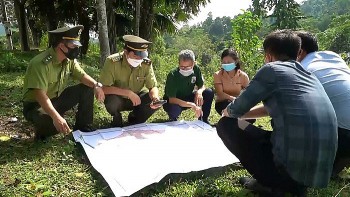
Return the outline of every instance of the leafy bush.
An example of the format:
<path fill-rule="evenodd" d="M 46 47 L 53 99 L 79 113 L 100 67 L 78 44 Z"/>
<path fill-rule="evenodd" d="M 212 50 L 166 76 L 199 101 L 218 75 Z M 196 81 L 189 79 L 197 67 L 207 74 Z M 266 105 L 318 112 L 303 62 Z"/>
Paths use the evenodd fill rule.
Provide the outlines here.
<path fill-rule="evenodd" d="M 261 29 L 262 23 L 261 19 L 253 14 L 253 13 L 249 11 L 245 11 L 244 13 L 239 15 L 232 20 L 232 24 L 233 28 L 232 38 L 234 46 L 238 53 L 243 64 L 245 72 L 252 78 L 263 63 L 263 56 L 260 51 L 262 47 L 262 42 L 256 34 Z"/>
<path fill-rule="evenodd" d="M 26 69 L 26 65 L 25 62 L 17 58 L 11 52 L 9 53 L 4 53 L 0 55 L 0 70 L 4 72 L 16 72 L 23 71 Z"/>

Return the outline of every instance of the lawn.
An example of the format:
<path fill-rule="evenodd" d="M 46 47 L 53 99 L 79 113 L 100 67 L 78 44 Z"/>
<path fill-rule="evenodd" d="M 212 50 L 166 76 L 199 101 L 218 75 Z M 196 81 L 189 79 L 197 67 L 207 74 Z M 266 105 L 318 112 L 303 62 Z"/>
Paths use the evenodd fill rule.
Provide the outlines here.
<path fill-rule="evenodd" d="M 21 90 L 24 72 L 8 73 L 0 72 L 0 79 L 0 196 L 99 196 L 113 196 L 106 182 L 90 165 L 81 147 L 71 140 L 70 136 L 58 135 L 45 142 L 34 142 L 32 126 L 24 120 L 21 111 Z M 133 196 L 255 196 L 238 185 L 238 177 L 249 175 L 240 165 L 232 165 L 222 169 L 179 175 L 169 175 L 158 184 L 154 184 L 138 192 Z M 309 189 L 309 196 L 327 197 L 332 196 L 350 196 L 349 184 L 347 179 L 332 180 L 328 188 L 319 190 L 315 189 Z M 95 102 L 95 112 L 94 125 L 100 128 L 108 126 L 111 116 L 107 114 L 103 105 Z M 149 122 L 161 122 L 167 120 L 166 113 L 161 109 L 153 115 Z M 269 119 L 261 119 L 255 123 L 269 129 Z M 213 109 L 210 120 L 213 124 L 218 121 L 220 117 Z M 192 112 L 188 111 L 182 114 L 180 119 L 194 119 Z M 91 67 L 86 67 L 87 72 L 94 76 L 98 76 L 98 70 Z M 68 122 L 73 123 L 72 111 L 67 113 Z M 8 120 L 16 116 L 19 121 L 12 123 Z M 350 176 L 350 172 L 344 172 L 341 176 L 346 177 Z"/>

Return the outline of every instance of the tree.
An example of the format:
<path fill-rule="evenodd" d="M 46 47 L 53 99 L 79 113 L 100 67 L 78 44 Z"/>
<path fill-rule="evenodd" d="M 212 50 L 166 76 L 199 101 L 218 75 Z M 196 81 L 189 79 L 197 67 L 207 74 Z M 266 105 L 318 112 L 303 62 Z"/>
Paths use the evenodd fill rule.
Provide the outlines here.
<path fill-rule="evenodd" d="M 106 11 L 106 7 L 105 0 L 97 0 L 97 4 L 96 9 L 97 13 L 98 25 L 99 34 L 100 52 L 100 56 L 101 54 L 100 61 L 100 67 L 102 67 L 108 55 L 110 55 L 110 50 L 108 37 L 107 18 Z"/>
<path fill-rule="evenodd" d="M 58 15 L 56 10 L 55 5 L 57 2 L 57 0 L 27 0 L 28 2 L 28 10 L 29 8 L 31 16 L 33 17 L 29 18 L 28 24 L 30 25 L 30 29 L 32 30 L 32 34 L 36 35 L 33 32 L 33 29 L 38 28 L 38 30 L 34 30 L 35 31 L 40 31 L 45 32 L 47 31 L 56 29 L 58 26 Z M 49 33 L 48 35 L 49 39 L 48 44 L 52 43 L 53 39 L 51 35 Z M 38 34 L 41 37 L 36 39 L 40 40 L 42 35 Z M 34 22 L 30 22 L 30 20 L 34 20 Z M 70 10 L 70 7 L 65 9 Z M 45 24 L 45 26 L 40 24 Z"/>
<path fill-rule="evenodd" d="M 299 27 L 298 21 L 302 18 L 303 18 L 300 11 L 300 5 L 294 0 L 252 0 L 253 2 L 252 6 L 253 4 L 252 10 L 255 15 L 262 17 L 267 17 L 272 18 L 272 26 L 276 29 L 295 29 Z M 267 13 L 272 11 L 272 15 L 267 15 Z"/>
<path fill-rule="evenodd" d="M 334 18 L 329 26 L 330 28 L 325 31 L 318 34 L 317 33 L 317 37 L 319 41 L 320 48 L 323 50 L 330 50 L 339 53 L 345 53 L 350 52 L 350 15 L 348 14 L 346 15 L 342 15 L 335 18 Z"/>
<path fill-rule="evenodd" d="M 29 51 L 30 49 L 28 39 L 28 31 L 26 18 L 25 13 L 25 6 L 26 0 L 14 0 L 14 4 L 15 12 L 17 18 L 19 29 L 21 46 L 21 50 L 24 51 Z"/>
<path fill-rule="evenodd" d="M 8 20 L 6 6 L 5 0 L 1 0 L 1 7 L 2 15 L 2 19 L 1 21 L 5 28 L 5 30 L 7 41 L 7 49 L 9 50 L 13 50 L 12 36 L 12 32 L 10 28 L 10 21 Z M 12 2 L 8 2 L 9 5 Z"/>
<path fill-rule="evenodd" d="M 260 29 L 262 25 L 262 22 L 260 18 L 249 11 L 245 11 L 244 13 L 237 16 L 232 20 L 232 29 L 233 27 L 232 37 L 234 49 L 238 52 L 240 59 L 244 65 L 244 69 L 250 77 L 254 76 L 257 70 L 262 64 L 263 57 L 261 51 L 262 46 L 262 42 L 256 34 Z"/>
<path fill-rule="evenodd" d="M 135 22 L 135 35 L 138 36 L 139 36 L 140 20 L 141 16 L 140 11 L 141 4 L 141 0 L 136 0 L 136 7 Z"/>
<path fill-rule="evenodd" d="M 141 17 L 140 24 L 140 36 L 145 39 L 152 40 L 152 34 L 159 32 L 176 31 L 175 22 L 187 21 L 192 15 L 196 15 L 199 11 L 200 6 L 204 6 L 209 0 L 183 0 L 179 1 L 163 0 L 143 0 L 142 3 Z"/>

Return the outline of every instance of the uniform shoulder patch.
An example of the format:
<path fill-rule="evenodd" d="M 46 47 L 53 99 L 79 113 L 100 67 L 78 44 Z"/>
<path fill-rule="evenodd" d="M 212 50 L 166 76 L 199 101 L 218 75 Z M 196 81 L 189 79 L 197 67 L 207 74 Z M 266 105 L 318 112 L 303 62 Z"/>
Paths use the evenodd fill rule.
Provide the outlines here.
<path fill-rule="evenodd" d="M 143 58 L 143 63 L 149 65 L 153 64 L 152 63 L 152 61 L 150 59 L 146 58 L 144 60 Z"/>
<path fill-rule="evenodd" d="M 110 58 L 112 61 L 113 62 L 121 61 L 123 57 L 123 53 L 116 53 L 118 54 L 114 54 L 110 56 Z"/>
<path fill-rule="evenodd" d="M 47 64 L 51 62 L 53 57 L 49 54 L 50 55 L 48 55 L 42 59 L 42 62 L 45 64 Z"/>

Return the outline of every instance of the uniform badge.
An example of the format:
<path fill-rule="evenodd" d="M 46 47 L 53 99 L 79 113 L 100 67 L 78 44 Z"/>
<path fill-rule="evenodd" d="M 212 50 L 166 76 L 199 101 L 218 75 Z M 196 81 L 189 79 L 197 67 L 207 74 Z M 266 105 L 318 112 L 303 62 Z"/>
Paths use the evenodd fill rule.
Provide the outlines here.
<path fill-rule="evenodd" d="M 147 78 L 144 77 L 140 77 L 139 75 L 136 79 L 138 80 L 136 81 L 143 81 Z"/>
<path fill-rule="evenodd" d="M 196 81 L 196 76 L 192 76 L 191 81 L 191 82 L 193 85 Z"/>

